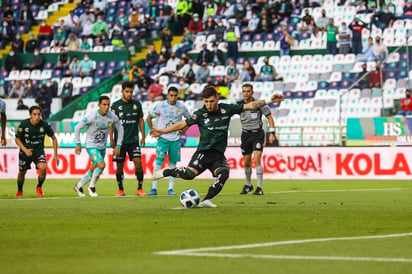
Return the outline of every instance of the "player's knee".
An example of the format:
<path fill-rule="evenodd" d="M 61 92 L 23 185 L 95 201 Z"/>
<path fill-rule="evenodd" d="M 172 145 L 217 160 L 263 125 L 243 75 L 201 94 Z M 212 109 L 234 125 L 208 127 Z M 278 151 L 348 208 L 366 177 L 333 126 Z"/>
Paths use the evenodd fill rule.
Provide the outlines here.
<path fill-rule="evenodd" d="M 188 168 L 185 168 L 184 172 L 182 172 L 178 175 L 180 175 L 180 178 L 187 180 L 191 180 L 195 178 L 196 176 L 196 175 L 193 171 Z"/>
<path fill-rule="evenodd" d="M 97 163 L 96 166 L 97 167 L 101 170 L 103 171 L 106 165 L 104 161 L 101 161 Z"/>

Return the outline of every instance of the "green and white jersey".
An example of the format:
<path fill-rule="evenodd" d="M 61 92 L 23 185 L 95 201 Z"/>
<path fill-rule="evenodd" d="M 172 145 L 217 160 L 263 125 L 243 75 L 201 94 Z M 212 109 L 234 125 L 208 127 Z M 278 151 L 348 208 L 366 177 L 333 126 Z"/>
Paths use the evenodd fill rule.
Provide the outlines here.
<path fill-rule="evenodd" d="M 119 118 L 124 130 L 123 144 L 139 143 L 139 119 L 143 118 L 143 113 L 142 106 L 140 102 L 136 100 L 132 100 L 129 102 L 125 102 L 121 99 L 112 104 L 111 109 Z M 115 140 L 117 140 L 117 132 L 115 132 Z"/>
<path fill-rule="evenodd" d="M 243 104 L 227 104 L 219 103 L 218 106 L 218 110 L 214 112 L 208 112 L 206 108 L 204 107 L 195 111 L 191 118 L 186 120 L 187 125 L 190 126 L 194 124 L 198 125 L 200 133 L 200 139 L 198 149 L 198 151 L 213 149 L 224 153 L 227 147 L 228 131 L 231 116 L 242 113 L 243 108 Z"/>
<path fill-rule="evenodd" d="M 81 130 L 87 126 L 86 135 L 85 147 L 89 148 L 93 147 L 99 149 L 106 149 L 107 137 L 111 126 L 113 123 L 119 135 L 117 142 L 117 146 L 121 147 L 124 133 L 123 128 L 118 117 L 113 113 L 109 111 L 105 116 L 101 115 L 98 109 L 96 109 L 87 114 L 75 127 L 75 141 L 77 146 L 81 144 L 80 134 Z"/>
<path fill-rule="evenodd" d="M 190 113 L 182 101 L 177 101 L 175 105 L 170 105 L 168 100 L 164 100 L 155 104 L 154 108 L 149 113 L 152 117 L 157 119 L 157 128 L 162 129 L 181 121 L 183 117 L 188 118 L 190 117 Z M 175 141 L 180 139 L 180 135 L 178 131 L 174 131 L 176 132 L 171 132 L 163 135 L 160 137 L 170 141 Z"/>
<path fill-rule="evenodd" d="M 260 73 L 265 76 L 273 76 L 274 74 L 274 67 L 271 65 L 263 65 L 260 70 Z"/>
<path fill-rule="evenodd" d="M 49 123 L 42 120 L 36 125 L 32 125 L 30 122 L 30 119 L 24 119 L 20 124 L 17 131 L 16 136 L 18 138 L 22 141 L 23 145 L 28 149 L 32 149 L 34 155 L 39 153 L 44 150 L 44 140 L 46 133 L 50 137 L 54 136 L 54 132 Z"/>

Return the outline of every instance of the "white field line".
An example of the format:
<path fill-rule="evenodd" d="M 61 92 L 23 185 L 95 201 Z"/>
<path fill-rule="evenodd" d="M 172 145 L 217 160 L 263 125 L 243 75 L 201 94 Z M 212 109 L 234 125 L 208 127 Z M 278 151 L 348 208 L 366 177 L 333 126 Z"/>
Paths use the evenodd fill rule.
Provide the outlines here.
<path fill-rule="evenodd" d="M 327 190 L 329 189 L 321 190 L 292 190 L 269 192 L 265 192 L 265 194 L 280 194 L 303 193 L 320 193 L 343 192 L 361 192 L 384 191 L 397 191 L 412 190 L 412 188 L 408 187 L 404 187 L 402 188 L 381 188 L 359 189 L 341 189 Z M 40 198 L 35 197 L 27 198 L 21 198 L 17 199 L 9 198 L 0 198 L 0 201 L 9 201 L 13 200 L 20 201 L 35 201 L 47 200 L 70 199 L 85 199 L 90 198 L 87 196 L 82 198 L 77 196 L 75 193 L 71 196 L 61 196 L 47 197 L 47 193 L 45 192 L 46 197 Z M 148 195 L 143 197 L 139 197 L 136 195 L 128 195 L 120 197 L 107 195 L 103 196 L 93 197 L 93 199 L 110 199 L 115 198 L 113 199 L 134 198 L 153 198 Z M 240 195 L 237 191 L 236 193 L 221 193 L 218 195 Z M 152 197 L 178 197 L 178 195 L 174 196 L 166 195 L 158 195 Z M 199 194 L 204 194 L 203 192 Z"/>
<path fill-rule="evenodd" d="M 329 260 L 352 261 L 364 261 L 387 262 L 403 262 L 412 263 L 412 258 L 384 258 L 362 257 L 350 257 L 328 256 L 311 256 L 289 255 L 275 255 L 243 254 L 221 253 L 211 253 L 207 251 L 214 251 L 233 250 L 242 249 L 259 248 L 272 246 L 291 245 L 309 243 L 314 243 L 336 241 L 350 241 L 354 240 L 377 239 L 404 237 L 412 236 L 412 232 L 407 233 L 365 236 L 347 237 L 317 238 L 311 239 L 282 241 L 253 244 L 211 247 L 166 251 L 155 252 L 154 254 L 161 255 L 193 256 L 218 257 L 239 258 L 248 257 L 252 258 L 271 259 L 305 260 Z"/>

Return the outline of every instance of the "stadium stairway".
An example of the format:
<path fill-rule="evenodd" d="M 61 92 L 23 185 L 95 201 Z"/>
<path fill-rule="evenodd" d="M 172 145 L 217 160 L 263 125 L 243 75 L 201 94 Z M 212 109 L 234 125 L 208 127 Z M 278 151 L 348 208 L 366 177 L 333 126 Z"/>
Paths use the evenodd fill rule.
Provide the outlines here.
<path fill-rule="evenodd" d="M 77 3 L 73 2 L 74 3 L 67 3 L 63 5 L 59 6 L 59 10 L 52 12 L 48 11 L 49 15 L 46 20 L 46 21 L 48 25 L 53 26 L 58 20 L 60 18 L 68 15 L 70 11 L 77 7 Z M 36 38 L 39 30 L 39 25 L 34 25 L 30 31 L 26 33 L 21 34 L 21 36 L 25 43 L 29 40 L 29 33 L 31 32 L 35 33 L 34 34 Z M 11 45 L 7 45 L 3 50 L 0 50 L 0 59 L 11 50 Z"/>

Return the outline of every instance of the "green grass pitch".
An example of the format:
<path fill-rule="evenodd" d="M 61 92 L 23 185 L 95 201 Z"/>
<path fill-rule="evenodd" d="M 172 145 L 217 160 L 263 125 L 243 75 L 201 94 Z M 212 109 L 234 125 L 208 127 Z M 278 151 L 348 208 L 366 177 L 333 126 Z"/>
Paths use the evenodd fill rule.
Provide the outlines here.
<path fill-rule="evenodd" d="M 180 209 L 178 196 L 166 196 L 167 180 L 162 180 L 159 184 L 158 197 L 136 197 L 136 183 L 132 180 L 125 180 L 126 197 L 113 197 L 117 190 L 115 180 L 100 180 L 97 185 L 98 198 L 78 198 L 72 188 L 76 180 L 66 179 L 47 179 L 43 188 L 46 198 L 37 198 L 35 191 L 36 180 L 26 180 L 23 199 L 15 199 L 16 180 L 0 180 L 0 270 L 1 274 L 14 273 L 209 273 L 351 273 L 412 273 L 412 181 L 362 181 L 358 180 L 314 181 L 264 181 L 264 196 L 239 195 L 244 181 L 230 179 L 222 191 L 214 200 L 218 208 Z M 194 188 L 204 196 L 212 180 L 178 181 L 175 189 L 177 193 L 189 188 Z M 143 189 L 148 193 L 151 183 L 147 178 Z"/>

